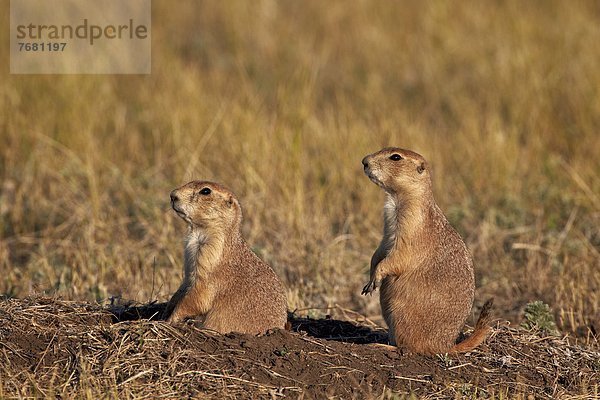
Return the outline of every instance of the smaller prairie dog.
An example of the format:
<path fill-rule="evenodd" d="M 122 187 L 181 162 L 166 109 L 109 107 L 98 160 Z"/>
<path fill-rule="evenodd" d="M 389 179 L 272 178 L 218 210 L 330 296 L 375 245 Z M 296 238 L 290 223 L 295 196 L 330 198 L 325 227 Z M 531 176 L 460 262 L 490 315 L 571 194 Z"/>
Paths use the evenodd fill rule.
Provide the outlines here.
<path fill-rule="evenodd" d="M 172 209 L 189 225 L 184 254 L 184 281 L 168 303 L 165 314 L 169 322 L 178 322 L 190 317 L 199 317 L 203 320 L 202 326 L 222 333 L 235 332 L 258 334 L 273 328 L 284 328 L 287 321 L 287 310 L 284 286 L 271 267 L 262 261 L 249 247 L 241 235 L 242 210 L 239 201 L 231 191 L 219 184 L 205 181 L 194 181 L 170 192 Z"/>
<path fill-rule="evenodd" d="M 474 331 L 468 338 L 456 344 L 461 329 L 470 312 L 473 303 L 475 286 L 472 259 L 463 240 L 450 224 L 434 200 L 429 166 L 422 156 L 412 151 L 398 148 L 386 148 L 365 157 L 362 161 L 366 175 L 387 193 L 384 208 L 384 236 L 371 261 L 370 280 L 364 288 L 362 294 L 372 293 L 380 284 L 380 303 L 383 316 L 388 326 L 390 343 L 411 352 L 430 354 L 470 351 L 484 341 L 489 331 L 491 299 L 484 305 Z"/>

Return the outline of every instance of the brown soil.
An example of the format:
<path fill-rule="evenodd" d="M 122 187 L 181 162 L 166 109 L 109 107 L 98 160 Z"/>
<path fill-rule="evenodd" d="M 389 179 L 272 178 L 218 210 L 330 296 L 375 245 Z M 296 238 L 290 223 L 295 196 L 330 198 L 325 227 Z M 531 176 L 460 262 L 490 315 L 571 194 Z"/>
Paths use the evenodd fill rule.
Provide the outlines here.
<path fill-rule="evenodd" d="M 290 315 L 292 331 L 276 330 L 260 336 L 236 334 L 221 335 L 197 328 L 192 322 L 174 326 L 153 319 L 162 311 L 164 304 L 107 307 L 39 297 L 20 300 L 0 300 L 0 397 L 85 397 L 134 398 L 147 397 L 184 398 L 188 397 L 241 398 L 275 398 L 283 396 L 291 398 L 391 398 L 393 394 L 410 394 L 430 398 L 497 398 L 531 394 L 536 398 L 553 398 L 577 394 L 589 399 L 600 394 L 600 352 L 573 344 L 568 338 L 543 337 L 499 323 L 488 341 L 475 351 L 464 355 L 428 357 L 401 353 L 378 344 L 386 341 L 384 329 L 333 319 L 317 320 Z"/>

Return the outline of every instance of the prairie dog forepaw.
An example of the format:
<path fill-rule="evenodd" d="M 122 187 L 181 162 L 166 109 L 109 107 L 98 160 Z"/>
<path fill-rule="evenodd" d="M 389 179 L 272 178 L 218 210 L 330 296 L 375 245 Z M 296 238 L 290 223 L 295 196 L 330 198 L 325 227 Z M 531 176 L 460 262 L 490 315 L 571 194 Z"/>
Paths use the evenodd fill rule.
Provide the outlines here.
<path fill-rule="evenodd" d="M 377 289 L 378 285 L 379 286 L 377 281 L 373 280 L 370 280 L 364 287 L 361 293 L 363 295 L 368 295 L 366 294 L 372 295 L 372 292 Z"/>

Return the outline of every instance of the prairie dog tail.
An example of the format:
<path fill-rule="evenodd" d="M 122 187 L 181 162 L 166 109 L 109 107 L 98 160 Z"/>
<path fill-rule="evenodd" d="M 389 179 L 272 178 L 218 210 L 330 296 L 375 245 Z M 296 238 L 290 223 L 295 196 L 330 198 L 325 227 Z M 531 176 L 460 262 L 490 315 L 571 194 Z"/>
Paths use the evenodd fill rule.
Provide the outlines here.
<path fill-rule="evenodd" d="M 449 351 L 449 353 L 458 353 L 471 351 L 478 346 L 484 341 L 491 330 L 490 323 L 492 319 L 491 313 L 491 309 L 493 305 L 493 298 L 486 301 L 481 311 L 474 330 L 472 334 L 467 338 L 454 346 Z"/>

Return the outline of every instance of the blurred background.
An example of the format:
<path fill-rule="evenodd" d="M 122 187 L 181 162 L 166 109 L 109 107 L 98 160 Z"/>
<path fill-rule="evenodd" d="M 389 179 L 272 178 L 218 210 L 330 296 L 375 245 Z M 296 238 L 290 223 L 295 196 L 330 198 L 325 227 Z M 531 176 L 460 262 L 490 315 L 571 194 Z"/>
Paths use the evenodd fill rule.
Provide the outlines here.
<path fill-rule="evenodd" d="M 314 316 L 354 310 L 380 323 L 378 297 L 361 297 L 360 292 L 367 279 L 369 260 L 381 237 L 383 193 L 363 175 L 361 157 L 390 144 L 422 153 L 432 164 L 436 200 L 473 252 L 477 280 L 476 307 L 494 295 L 497 316 L 518 322 L 527 303 L 538 299 L 550 304 L 561 330 L 589 341 L 600 328 L 600 4 L 596 1 L 301 1 L 153 1 L 151 76 L 8 75 L 8 28 L 0 31 L 1 70 L 0 95 L 0 294 L 21 297 L 37 292 L 90 301 L 105 301 L 114 295 L 133 301 L 167 300 L 181 282 L 185 224 L 169 208 L 169 191 L 193 178 L 219 181 L 236 191 L 245 210 L 243 233 L 254 250 L 275 269 L 287 284 L 289 309 L 307 309 Z M 2 26 L 9 26 L 8 2 L 3 2 Z"/>

